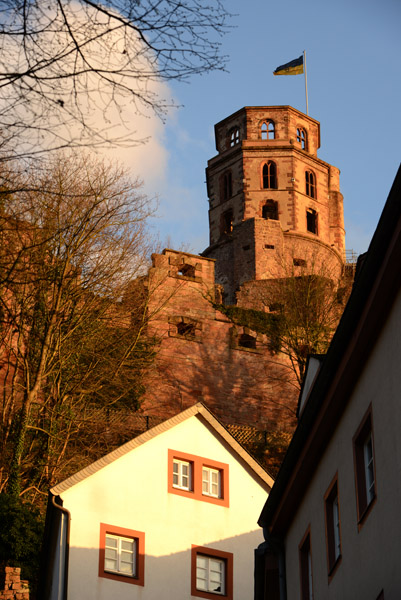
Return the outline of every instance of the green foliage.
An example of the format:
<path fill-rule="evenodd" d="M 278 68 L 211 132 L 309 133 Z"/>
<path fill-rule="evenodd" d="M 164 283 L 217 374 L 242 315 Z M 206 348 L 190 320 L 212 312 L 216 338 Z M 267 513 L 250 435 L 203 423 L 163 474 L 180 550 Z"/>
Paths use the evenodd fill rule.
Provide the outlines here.
<path fill-rule="evenodd" d="M 227 305 L 215 305 L 215 308 L 224 314 L 234 323 L 241 326 L 246 327 L 258 333 L 264 334 L 268 336 L 268 348 L 274 355 L 281 351 L 281 342 L 283 331 L 284 320 L 282 314 L 264 312 L 253 309 L 248 309 L 237 306 Z"/>
<path fill-rule="evenodd" d="M 31 589 L 34 585 L 39 567 L 40 554 L 44 525 L 44 521 L 35 507 L 29 504 L 25 504 L 18 498 L 5 494 L 0 494 L 0 565 L 2 569 L 6 566 L 21 567 L 21 578 L 29 580 Z"/>

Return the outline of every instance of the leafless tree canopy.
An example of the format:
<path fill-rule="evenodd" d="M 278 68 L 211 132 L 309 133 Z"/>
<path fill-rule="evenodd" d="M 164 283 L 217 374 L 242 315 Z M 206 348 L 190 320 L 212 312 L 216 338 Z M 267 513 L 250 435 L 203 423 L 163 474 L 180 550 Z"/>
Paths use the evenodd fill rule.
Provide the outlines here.
<path fill-rule="evenodd" d="M 146 219 L 152 209 L 134 182 L 129 181 L 120 170 L 86 157 L 54 156 L 40 172 L 36 169 L 28 175 L 33 182 L 33 188 L 4 196 L 0 209 L 0 490 L 6 487 L 10 493 L 18 494 L 28 489 L 43 490 L 71 469 L 70 461 L 79 468 L 91 454 L 94 442 L 105 429 L 110 414 L 121 406 L 133 411 L 138 408 L 142 374 L 152 356 L 152 345 L 145 335 L 147 312 L 147 291 L 141 283 L 141 275 L 149 238 L 146 229 Z M 77 440 L 83 445 L 77 451 Z"/>
<path fill-rule="evenodd" d="M 31 156 L 49 149 L 84 145 L 101 146 L 113 142 L 133 142 L 132 125 L 126 122 L 126 111 L 141 113 L 150 108 L 161 117 L 169 103 L 158 95 L 155 83 L 162 81 L 183 80 L 194 74 L 203 74 L 211 70 L 224 68 L 225 60 L 220 53 L 219 37 L 225 32 L 227 15 L 221 0 L 107 0 L 103 3 L 89 0 L 0 0 L 0 127 L 2 135 L 1 149 L 3 159 Z M 117 136 L 113 130 L 116 120 L 127 125 L 126 135 Z M 95 122 L 94 114 L 102 114 L 102 123 Z"/>

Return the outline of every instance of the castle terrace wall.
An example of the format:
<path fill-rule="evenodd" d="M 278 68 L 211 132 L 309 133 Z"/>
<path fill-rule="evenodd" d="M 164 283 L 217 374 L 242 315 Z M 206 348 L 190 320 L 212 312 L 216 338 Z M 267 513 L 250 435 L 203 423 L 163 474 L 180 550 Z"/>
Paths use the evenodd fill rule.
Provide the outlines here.
<path fill-rule="evenodd" d="M 155 315 L 149 326 L 149 334 L 159 337 L 160 343 L 153 370 L 148 376 L 141 411 L 145 414 L 168 418 L 201 400 L 225 424 L 251 425 L 261 429 L 292 430 L 295 423 L 297 392 L 291 380 L 291 370 L 284 356 L 271 354 L 268 348 L 268 339 L 263 335 L 231 322 L 213 303 L 219 301 L 212 276 L 214 261 L 197 256 L 164 250 L 163 255 L 153 256 L 153 266 L 149 274 L 149 286 L 155 291 L 151 296 L 150 308 Z M 198 264 L 199 272 L 205 273 L 205 277 L 196 280 L 175 274 L 171 264 L 179 260 Z M 254 348 L 240 346 L 243 334 L 254 339 Z M 182 327 L 183 333 L 179 333 L 178 326 Z"/>

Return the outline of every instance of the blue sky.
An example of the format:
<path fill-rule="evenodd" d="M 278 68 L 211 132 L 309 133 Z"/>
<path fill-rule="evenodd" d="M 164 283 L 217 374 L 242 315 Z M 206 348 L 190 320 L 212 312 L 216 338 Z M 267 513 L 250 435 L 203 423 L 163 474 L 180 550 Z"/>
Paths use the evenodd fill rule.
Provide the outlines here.
<path fill-rule="evenodd" d="M 231 21 L 233 29 L 221 39 L 222 53 L 229 56 L 228 72 L 217 72 L 192 79 L 188 84 L 176 84 L 167 90 L 181 107 L 171 112 L 165 125 L 154 122 L 151 131 L 154 140 L 147 146 L 128 151 L 133 172 L 144 179 L 145 191 L 159 198 L 159 210 L 153 226 L 163 244 L 197 253 L 208 246 L 208 205 L 205 182 L 205 169 L 208 159 L 216 155 L 213 125 L 245 105 L 289 105 L 306 112 L 304 76 L 275 77 L 271 74 L 277 66 L 296 58 L 306 51 L 309 104 L 309 115 L 321 122 L 321 147 L 317 156 L 341 169 L 340 185 L 344 198 L 344 205 L 347 248 L 360 253 L 367 249 L 400 162 L 401 122 L 401 2 L 397 0 L 315 0 L 272 2 L 260 0 L 226 0 L 226 7 L 235 15 Z"/>

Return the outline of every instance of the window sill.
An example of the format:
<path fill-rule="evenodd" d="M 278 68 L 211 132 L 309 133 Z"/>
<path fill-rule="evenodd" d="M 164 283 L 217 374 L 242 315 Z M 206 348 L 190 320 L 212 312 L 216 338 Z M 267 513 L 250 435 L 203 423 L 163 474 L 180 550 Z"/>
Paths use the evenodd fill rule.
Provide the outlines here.
<path fill-rule="evenodd" d="M 375 496 L 371 501 L 369 504 L 362 513 L 359 518 L 358 523 L 358 532 L 361 530 L 367 518 L 376 502 L 377 498 L 377 496 Z"/>
<path fill-rule="evenodd" d="M 340 554 L 330 569 L 328 575 L 328 583 L 330 583 L 338 569 L 340 564 L 341 564 L 342 559 L 342 555 Z"/>

